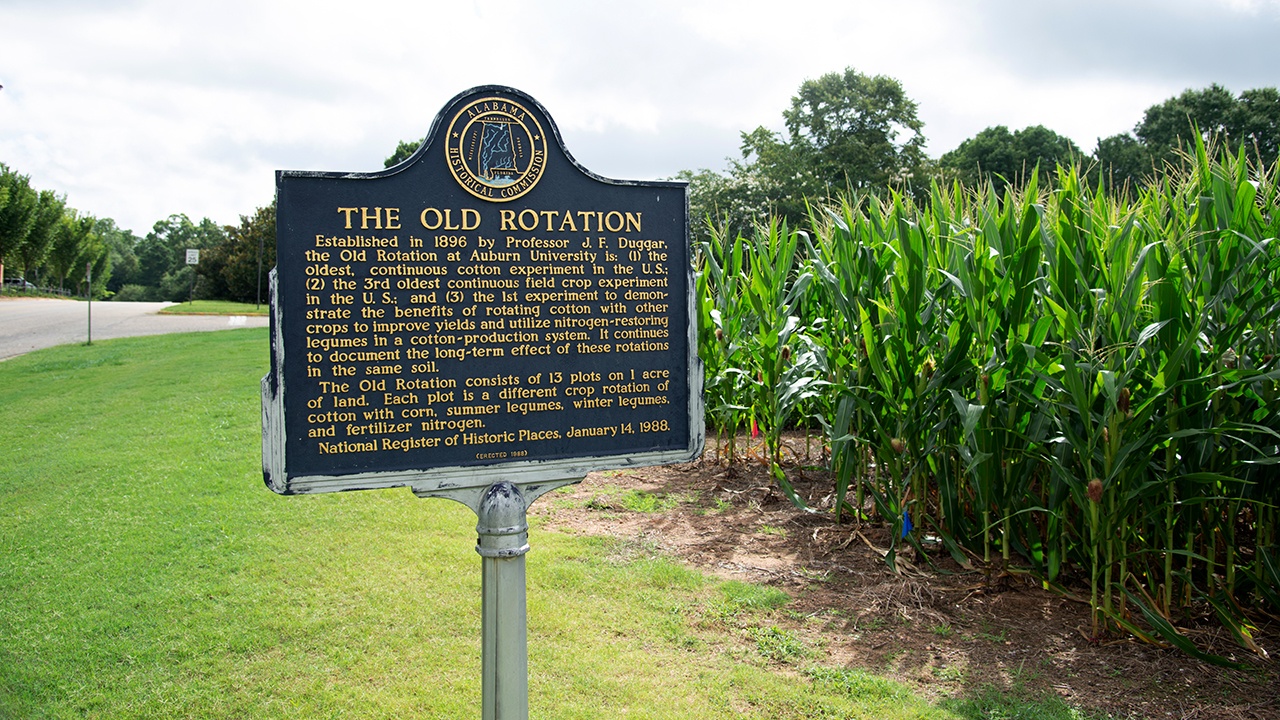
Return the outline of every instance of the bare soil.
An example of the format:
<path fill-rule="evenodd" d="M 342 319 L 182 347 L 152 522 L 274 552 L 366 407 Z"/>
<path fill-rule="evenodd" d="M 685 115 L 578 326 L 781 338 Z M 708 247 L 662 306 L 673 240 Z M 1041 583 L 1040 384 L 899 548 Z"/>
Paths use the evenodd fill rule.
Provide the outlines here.
<path fill-rule="evenodd" d="M 1208 665 L 1180 652 L 1121 637 L 1104 643 L 1089 638 L 1088 589 L 1079 586 L 1068 594 L 1046 590 L 1028 573 L 984 572 L 979 561 L 966 570 L 942 551 L 922 558 L 909 553 L 899 575 L 889 570 L 882 556 L 891 532 L 884 525 L 833 523 L 830 474 L 818 469 L 820 443 L 795 434 L 786 439 L 796 464 L 786 470 L 797 491 L 822 512 L 799 511 L 773 485 L 748 437 L 739 437 L 740 461 L 729 467 L 717 462 L 713 439 L 701 461 L 688 464 L 590 474 L 579 486 L 536 502 L 529 512 L 551 530 L 620 537 L 649 544 L 717 576 L 780 588 L 794 598 L 776 618 L 777 625 L 799 634 L 820 653 L 809 661 L 826 666 L 856 668 L 895 678 L 932 697 L 952 697 L 992 687 L 1060 696 L 1067 704 L 1124 718 L 1280 718 L 1280 668 L 1240 648 L 1214 622 L 1186 628 L 1201 646 L 1255 668 L 1246 672 Z M 1260 624 L 1257 642 L 1274 657 L 1280 650 L 1280 623 Z M 635 510 L 637 498 L 655 502 L 653 509 Z"/>

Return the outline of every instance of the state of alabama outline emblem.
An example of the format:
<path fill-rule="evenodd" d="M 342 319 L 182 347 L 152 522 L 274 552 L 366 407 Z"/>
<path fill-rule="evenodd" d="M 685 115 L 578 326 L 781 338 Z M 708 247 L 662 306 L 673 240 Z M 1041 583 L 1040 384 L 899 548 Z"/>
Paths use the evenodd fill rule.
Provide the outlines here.
<path fill-rule="evenodd" d="M 449 171 L 463 188 L 476 197 L 493 202 L 505 202 L 519 198 L 531 190 L 542 176 L 546 162 L 546 136 L 537 118 L 521 104 L 500 97 L 488 97 L 470 102 L 455 115 L 448 128 L 446 140 L 446 155 Z"/>

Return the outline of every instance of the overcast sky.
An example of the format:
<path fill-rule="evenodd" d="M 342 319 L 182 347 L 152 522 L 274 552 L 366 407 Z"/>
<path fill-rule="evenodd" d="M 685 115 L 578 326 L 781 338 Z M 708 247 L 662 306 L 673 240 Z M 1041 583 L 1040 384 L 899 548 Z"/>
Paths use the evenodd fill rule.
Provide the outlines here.
<path fill-rule="evenodd" d="M 918 107 L 931 156 L 937 157 L 988 126 L 1046 125 L 1091 152 L 1098 138 L 1132 130 L 1146 108 L 1185 90 L 1218 82 L 1234 92 L 1280 83 L 1280 0 L 935 0 L 570 2 L 327 0 L 0 0 L 0 161 L 30 177 L 34 187 L 65 193 L 69 205 L 143 234 L 172 212 L 229 224 L 272 200 L 275 169 L 362 171 L 379 169 L 400 140 L 421 138 L 448 99 L 477 84 L 504 84 L 526 91 L 548 108 L 573 156 L 595 173 L 621 179 L 664 179 L 683 169 L 725 169 L 725 157 L 738 154 L 739 132 L 761 125 L 782 130 L 782 111 L 803 81 L 846 68 L 897 78 Z"/>

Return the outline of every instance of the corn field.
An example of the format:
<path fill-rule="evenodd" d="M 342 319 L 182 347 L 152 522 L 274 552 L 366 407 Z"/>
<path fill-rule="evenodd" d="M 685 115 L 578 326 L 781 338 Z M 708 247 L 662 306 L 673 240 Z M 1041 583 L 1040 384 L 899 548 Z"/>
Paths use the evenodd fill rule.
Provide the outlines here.
<path fill-rule="evenodd" d="M 1260 620 L 1280 614 L 1280 556 L 1276 535 L 1280 479 L 1280 400 L 1277 396 L 1280 299 L 1280 201 L 1276 174 L 1201 145 L 1159 184 L 1131 195 L 1090 189 L 1077 168 L 1059 167 L 1047 183 L 1035 173 L 1020 192 L 933 186 L 930 202 L 920 207 L 901 195 L 846 200 L 810 209 L 812 232 L 794 232 L 776 222 L 761 223 L 750 237 L 714 233 L 698 249 L 699 350 L 706 366 L 707 424 L 731 463 L 738 429 L 753 426 L 763 434 L 763 456 L 778 487 L 798 506 L 806 504 L 789 483 L 780 439 L 783 428 L 820 425 L 829 454 L 837 522 L 880 521 L 891 528 L 890 568 L 906 544 L 987 573 L 1028 573 L 1050 588 L 1088 587 L 1094 639 L 1124 636 L 1175 646 L 1206 661 L 1235 665 L 1203 650 L 1177 626 L 1188 617 L 1215 616 L 1241 646 L 1265 658 L 1254 638 Z"/>

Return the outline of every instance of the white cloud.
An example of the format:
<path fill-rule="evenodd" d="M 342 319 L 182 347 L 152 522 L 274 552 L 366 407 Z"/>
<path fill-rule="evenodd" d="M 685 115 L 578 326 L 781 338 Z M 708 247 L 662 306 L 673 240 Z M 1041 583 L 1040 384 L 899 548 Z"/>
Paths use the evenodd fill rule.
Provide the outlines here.
<path fill-rule="evenodd" d="M 148 0 L 11 0 L 0 8 L 0 162 L 32 175 L 35 186 L 65 192 L 71 205 L 141 232 L 174 211 L 227 223 L 271 200 L 274 169 L 367 170 L 378 168 L 399 141 L 423 136 L 447 99 L 474 85 L 496 83 L 519 87 L 543 103 L 558 123 L 571 152 L 589 169 L 611 177 L 666 177 L 681 169 L 722 168 L 724 157 L 737 154 L 739 132 L 762 125 L 781 130 L 782 112 L 802 80 L 849 68 L 896 77 L 919 106 L 931 154 L 940 155 L 987 126 L 1044 124 L 1090 149 L 1098 138 L 1132 129 L 1146 107 L 1189 88 L 1219 82 L 1236 91 L 1276 83 L 1278 0 L 1088 0 L 1054 5 L 1008 0 L 870 2 L 659 0 L 648 2 L 404 2 L 373 0 L 360 4 L 290 0 L 199 0 L 178 4 Z"/>

